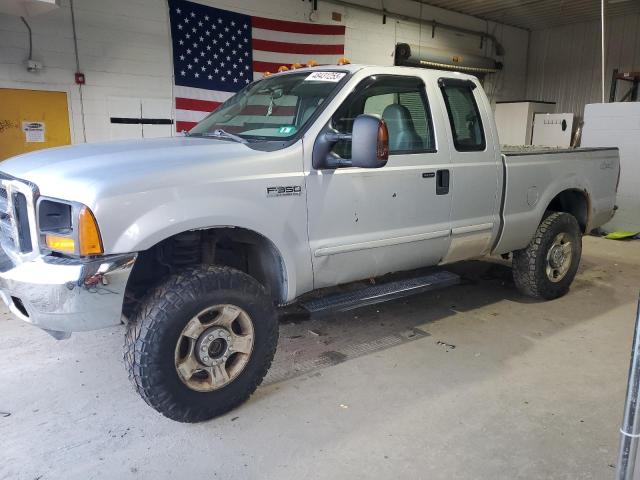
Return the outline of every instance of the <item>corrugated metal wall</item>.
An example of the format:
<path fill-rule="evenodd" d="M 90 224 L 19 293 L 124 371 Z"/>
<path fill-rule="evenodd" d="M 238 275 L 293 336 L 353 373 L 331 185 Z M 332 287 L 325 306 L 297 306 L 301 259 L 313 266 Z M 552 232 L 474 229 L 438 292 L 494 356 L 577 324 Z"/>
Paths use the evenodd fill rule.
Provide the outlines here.
<path fill-rule="evenodd" d="M 596 21 L 538 30 L 531 32 L 527 84 L 527 99 L 550 101 L 557 101 L 557 113 L 574 113 L 581 119 L 585 104 L 601 102 L 600 29 L 600 23 Z M 612 72 L 614 68 L 624 71 L 640 71 L 640 14 L 612 17 L 606 24 L 607 37 L 606 48 L 607 52 L 605 94 L 608 100 Z M 619 84 L 619 89 L 625 87 Z"/>

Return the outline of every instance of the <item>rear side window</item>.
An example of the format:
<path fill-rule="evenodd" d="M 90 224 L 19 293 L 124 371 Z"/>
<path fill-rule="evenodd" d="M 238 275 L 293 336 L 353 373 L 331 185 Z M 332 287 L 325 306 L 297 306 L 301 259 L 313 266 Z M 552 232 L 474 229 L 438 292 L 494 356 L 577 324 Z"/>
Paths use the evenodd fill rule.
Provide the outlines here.
<path fill-rule="evenodd" d="M 457 151 L 483 151 L 486 147 L 486 142 L 481 117 L 479 111 L 473 92 L 475 86 L 472 82 L 446 79 L 440 79 L 440 86 L 445 102 L 452 130 L 454 145 Z"/>

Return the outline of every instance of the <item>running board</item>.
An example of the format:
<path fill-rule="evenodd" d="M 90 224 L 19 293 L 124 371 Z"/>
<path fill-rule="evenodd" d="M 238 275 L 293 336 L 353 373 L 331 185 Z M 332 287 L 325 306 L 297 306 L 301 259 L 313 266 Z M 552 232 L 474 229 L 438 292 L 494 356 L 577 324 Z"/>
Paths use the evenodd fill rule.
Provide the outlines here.
<path fill-rule="evenodd" d="M 302 303 L 302 307 L 312 314 L 329 311 L 346 311 L 391 300 L 451 286 L 460 283 L 460 277 L 450 272 L 443 271 L 411 279 L 400 280 L 368 287 L 352 292 L 334 294 Z"/>

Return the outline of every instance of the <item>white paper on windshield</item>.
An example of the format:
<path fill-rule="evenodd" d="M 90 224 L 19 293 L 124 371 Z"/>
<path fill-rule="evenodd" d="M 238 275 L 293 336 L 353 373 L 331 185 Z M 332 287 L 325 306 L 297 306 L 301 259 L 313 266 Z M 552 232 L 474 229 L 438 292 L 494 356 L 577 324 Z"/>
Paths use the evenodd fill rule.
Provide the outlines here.
<path fill-rule="evenodd" d="M 338 82 L 347 74 L 343 72 L 317 71 L 319 72 L 314 72 L 309 75 L 304 81 L 315 81 L 334 82 Z"/>

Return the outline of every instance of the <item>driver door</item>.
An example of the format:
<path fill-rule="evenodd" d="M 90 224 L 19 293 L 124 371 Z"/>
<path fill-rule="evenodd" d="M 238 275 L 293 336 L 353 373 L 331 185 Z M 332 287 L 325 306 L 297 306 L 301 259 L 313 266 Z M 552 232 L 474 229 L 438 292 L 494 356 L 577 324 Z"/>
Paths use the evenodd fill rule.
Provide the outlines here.
<path fill-rule="evenodd" d="M 359 114 L 378 114 L 386 121 L 389 132 L 390 156 L 385 167 L 373 169 L 348 167 L 335 169 L 311 169 L 306 177 L 308 209 L 308 230 L 314 273 L 314 287 L 318 288 L 439 263 L 449 249 L 451 197 L 448 189 L 438 188 L 438 179 L 448 174 L 450 157 L 446 141 L 436 137 L 424 81 L 414 76 L 377 75 L 363 80 L 337 110 L 331 119 L 331 126 L 342 133 L 351 133 L 353 122 Z M 334 145 L 333 152 L 344 158 L 350 158 L 351 141 L 341 141 Z"/>

